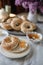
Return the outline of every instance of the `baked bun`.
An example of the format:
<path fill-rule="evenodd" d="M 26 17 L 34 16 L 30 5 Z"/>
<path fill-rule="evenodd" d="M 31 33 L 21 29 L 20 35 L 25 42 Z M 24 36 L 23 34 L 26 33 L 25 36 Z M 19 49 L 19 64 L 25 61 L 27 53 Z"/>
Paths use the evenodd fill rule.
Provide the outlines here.
<path fill-rule="evenodd" d="M 9 17 L 8 13 L 3 10 L 5 9 L 1 9 L 0 12 L 0 21 L 3 22 Z"/>
<path fill-rule="evenodd" d="M 24 15 L 23 14 L 20 18 L 23 20 L 27 20 L 26 16 Z"/>
<path fill-rule="evenodd" d="M 11 23 L 4 22 L 2 24 L 1 22 L 1 26 L 0 24 L 1 28 L 2 28 L 6 30 L 12 30 L 12 28 L 10 24 Z"/>
<path fill-rule="evenodd" d="M 21 26 L 22 22 L 23 22 L 21 18 L 16 17 L 16 18 L 13 19 L 11 23 L 11 26 L 14 30 L 19 31 L 21 30 Z"/>
<path fill-rule="evenodd" d="M 26 21 L 22 23 L 21 26 L 21 31 L 24 33 L 30 32 L 36 29 L 36 25 L 33 24 L 33 23 Z"/>
<path fill-rule="evenodd" d="M 14 14 L 9 14 L 9 17 L 12 18 L 16 17 L 18 15 Z"/>
<path fill-rule="evenodd" d="M 30 24 L 33 26 L 33 30 L 36 30 L 37 26 L 33 23 Z"/>
<path fill-rule="evenodd" d="M 5 21 L 8 23 L 12 23 L 11 22 L 13 19 L 14 18 L 9 18 Z"/>
<path fill-rule="evenodd" d="M 18 38 L 12 35 L 11 35 L 7 37 L 2 41 L 1 46 L 6 50 L 12 50 L 17 47 L 17 46 L 19 43 L 20 42 Z"/>

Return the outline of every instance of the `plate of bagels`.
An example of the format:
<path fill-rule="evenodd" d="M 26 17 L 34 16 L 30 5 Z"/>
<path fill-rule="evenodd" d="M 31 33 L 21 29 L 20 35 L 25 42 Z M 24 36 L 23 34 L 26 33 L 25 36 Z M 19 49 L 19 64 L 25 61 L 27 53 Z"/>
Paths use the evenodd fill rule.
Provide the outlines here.
<path fill-rule="evenodd" d="M 7 57 L 10 58 L 21 58 L 31 53 L 32 49 L 31 44 L 30 46 L 30 42 L 28 42 L 25 40 L 23 40 L 16 36 L 12 35 L 8 35 L 7 37 L 3 39 L 0 46 L 0 50 L 1 54 L 2 54 Z"/>
<path fill-rule="evenodd" d="M 26 19 L 25 16 L 20 17 L 15 14 L 9 14 L 9 15 L 6 20 L 5 20 L 0 23 L 0 27 L 3 29 L 8 31 L 9 33 L 19 35 L 26 35 L 26 32 L 31 32 L 37 29 L 37 26 L 33 23 Z M 2 19 L 3 19 L 3 18 L 2 17 Z"/>

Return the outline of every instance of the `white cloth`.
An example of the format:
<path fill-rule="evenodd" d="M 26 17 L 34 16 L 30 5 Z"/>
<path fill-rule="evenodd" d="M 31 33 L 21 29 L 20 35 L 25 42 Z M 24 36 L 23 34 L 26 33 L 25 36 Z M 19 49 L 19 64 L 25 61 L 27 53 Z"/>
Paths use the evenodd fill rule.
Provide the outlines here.
<path fill-rule="evenodd" d="M 29 55 L 28 55 L 25 57 L 18 59 L 11 59 L 7 58 L 0 53 L 0 65 L 43 65 L 43 42 L 41 43 L 39 44 L 41 45 L 35 45 L 35 49 L 36 49 L 34 52 L 33 58 L 30 58 L 29 60 Z M 41 30 L 40 32 L 43 31 L 43 24 L 37 24 Z M 19 36 L 20 38 L 25 39 L 26 39 L 25 35 L 23 38 L 23 36 Z M 33 43 L 33 45 L 34 45 L 34 44 Z"/>

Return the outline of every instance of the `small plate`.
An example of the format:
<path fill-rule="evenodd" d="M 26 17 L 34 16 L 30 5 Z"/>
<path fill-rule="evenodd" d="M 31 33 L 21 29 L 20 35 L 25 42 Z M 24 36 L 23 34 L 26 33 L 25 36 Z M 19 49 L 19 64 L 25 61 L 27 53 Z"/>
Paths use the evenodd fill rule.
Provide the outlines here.
<path fill-rule="evenodd" d="M 0 42 L 6 37 L 9 35 L 7 31 L 2 29 L 0 29 L 1 34 L 0 35 Z"/>
<path fill-rule="evenodd" d="M 10 58 L 21 58 L 29 54 L 30 54 L 31 50 L 31 44 L 29 49 L 29 46 L 26 50 L 21 53 L 14 53 L 7 51 L 0 46 L 0 50 L 1 54 L 2 54 L 7 57 Z"/>
<path fill-rule="evenodd" d="M 27 39 L 35 43 L 38 43 L 42 41 L 42 34 L 40 33 L 34 32 L 30 32 L 26 34 Z M 37 34 L 39 37 L 39 39 L 35 39 L 29 38 L 28 34 Z"/>

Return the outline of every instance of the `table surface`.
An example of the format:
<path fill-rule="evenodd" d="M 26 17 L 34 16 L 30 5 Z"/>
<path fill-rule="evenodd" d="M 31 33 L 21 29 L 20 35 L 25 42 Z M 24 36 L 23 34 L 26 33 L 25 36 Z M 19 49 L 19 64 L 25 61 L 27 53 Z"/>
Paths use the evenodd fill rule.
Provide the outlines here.
<path fill-rule="evenodd" d="M 30 61 L 28 59 L 25 63 L 24 58 L 18 59 L 11 59 L 7 58 L 0 53 L 0 65 L 16 65 L 14 64 L 19 65 L 32 65 L 27 63 Z M 35 44 L 34 44 L 37 50 L 37 52 L 36 63 L 33 65 L 43 65 L 43 40 L 41 43 L 37 45 Z M 40 31 L 37 32 L 41 32 L 43 36 L 43 23 L 36 23 L 40 30 Z M 26 39 L 26 36 L 17 36 L 23 39 Z M 26 13 L 26 15 L 27 15 L 27 14 Z"/>

